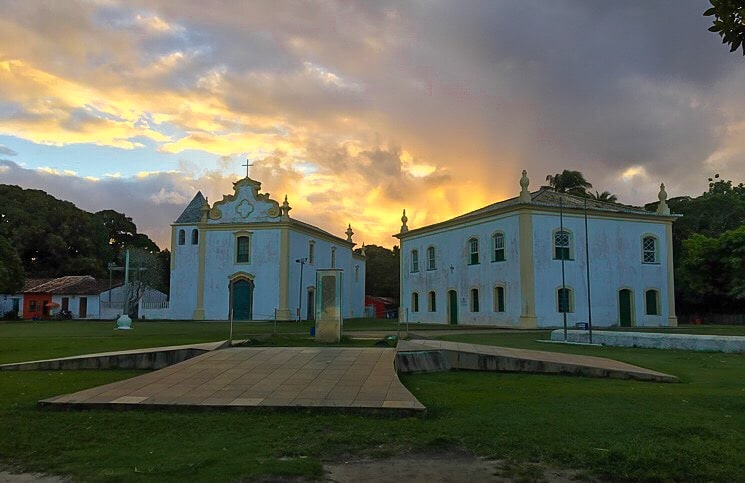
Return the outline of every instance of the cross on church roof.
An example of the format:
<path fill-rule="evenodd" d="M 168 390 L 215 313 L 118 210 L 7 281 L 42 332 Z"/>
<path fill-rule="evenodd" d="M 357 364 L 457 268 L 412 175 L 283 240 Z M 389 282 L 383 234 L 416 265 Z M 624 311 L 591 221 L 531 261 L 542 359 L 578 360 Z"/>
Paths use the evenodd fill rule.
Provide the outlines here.
<path fill-rule="evenodd" d="M 247 163 L 240 166 L 246 166 L 246 178 L 250 177 L 249 176 L 249 167 L 253 166 L 253 164 L 251 163 L 249 163 L 249 159 L 247 157 L 246 162 Z"/>

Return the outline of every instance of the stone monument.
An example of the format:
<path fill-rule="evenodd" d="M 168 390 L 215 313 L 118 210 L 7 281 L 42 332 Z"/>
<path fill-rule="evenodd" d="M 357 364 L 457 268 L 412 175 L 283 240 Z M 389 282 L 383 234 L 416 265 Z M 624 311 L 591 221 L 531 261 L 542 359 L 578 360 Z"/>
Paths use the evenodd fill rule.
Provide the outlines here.
<path fill-rule="evenodd" d="M 316 342 L 323 343 L 340 343 L 343 324 L 342 309 L 342 270 L 338 269 L 320 269 L 316 271 L 316 315 L 315 336 Z"/>

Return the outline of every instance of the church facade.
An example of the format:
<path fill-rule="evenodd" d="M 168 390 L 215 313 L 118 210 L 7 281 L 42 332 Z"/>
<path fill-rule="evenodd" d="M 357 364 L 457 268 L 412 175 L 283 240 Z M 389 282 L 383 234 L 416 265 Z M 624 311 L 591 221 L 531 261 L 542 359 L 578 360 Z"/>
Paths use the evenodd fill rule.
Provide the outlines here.
<path fill-rule="evenodd" d="M 405 210 L 400 231 L 396 236 L 401 243 L 401 316 L 411 322 L 484 325 L 517 328 L 563 327 L 565 314 L 570 329 L 578 323 L 587 323 L 591 314 L 593 327 L 626 326 L 676 326 L 672 247 L 672 225 L 678 215 L 670 215 L 663 184 L 659 194 L 660 203 L 656 212 L 620 204 L 591 200 L 547 189 L 532 192 L 528 190 L 529 181 L 524 170 L 520 195 L 440 223 L 409 230 Z"/>
<path fill-rule="evenodd" d="M 334 268 L 343 270 L 342 283 L 343 317 L 348 318 L 362 317 L 364 311 L 365 259 L 363 254 L 354 253 L 351 225 L 347 230 L 345 239 L 291 217 L 287 196 L 281 205 L 266 193 L 260 193 L 261 183 L 246 177 L 234 183 L 234 192 L 211 206 L 199 191 L 181 215 L 172 225 L 171 242 L 170 317 L 174 319 L 213 320 L 227 320 L 232 307 L 234 320 L 313 320 L 316 270 Z"/>

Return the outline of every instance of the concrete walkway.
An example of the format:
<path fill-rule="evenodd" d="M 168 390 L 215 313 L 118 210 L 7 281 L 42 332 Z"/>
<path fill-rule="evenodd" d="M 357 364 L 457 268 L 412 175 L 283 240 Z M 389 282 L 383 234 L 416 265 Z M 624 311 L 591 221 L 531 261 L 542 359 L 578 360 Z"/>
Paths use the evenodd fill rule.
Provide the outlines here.
<path fill-rule="evenodd" d="M 109 369 L 160 369 L 186 360 L 201 354 L 218 349 L 226 345 L 227 341 L 216 342 L 127 350 L 90 354 L 52 359 L 4 364 L 0 365 L 0 371 L 51 370 Z"/>
<path fill-rule="evenodd" d="M 627 379 L 661 382 L 679 382 L 677 377 L 611 359 L 589 356 L 462 343 L 432 340 L 410 340 L 400 342 L 397 348 L 398 352 L 396 363 L 399 372 L 435 372 L 452 369 L 471 370 L 560 374 Z"/>
<path fill-rule="evenodd" d="M 258 407 L 279 408 L 320 407 L 384 412 L 393 411 L 408 414 L 424 411 L 425 407 L 400 383 L 394 368 L 395 349 L 360 348 L 330 348 L 268 347 L 264 348 L 232 348 L 211 352 L 163 369 L 130 379 L 83 391 L 40 401 L 41 406 L 86 408 L 93 407 L 146 407 L 183 406 L 232 408 L 254 408 Z"/>

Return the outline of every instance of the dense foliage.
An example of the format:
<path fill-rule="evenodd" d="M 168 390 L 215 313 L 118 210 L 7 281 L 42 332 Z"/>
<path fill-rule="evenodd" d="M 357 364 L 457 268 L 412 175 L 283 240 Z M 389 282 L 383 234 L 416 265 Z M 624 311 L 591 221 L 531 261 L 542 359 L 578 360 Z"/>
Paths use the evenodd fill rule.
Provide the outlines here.
<path fill-rule="evenodd" d="M 684 215 L 673 224 L 673 238 L 675 263 L 676 299 L 680 313 L 729 313 L 745 311 L 745 186 L 741 183 L 737 186 L 716 176 L 710 179 L 708 191 L 697 197 L 681 197 L 668 200 L 671 212 Z M 650 209 L 657 204 L 649 204 Z"/>
<path fill-rule="evenodd" d="M 722 39 L 722 43 L 730 45 L 730 52 L 735 52 L 738 48 L 742 47 L 742 52 L 745 56 L 745 2 L 742 0 L 710 0 L 712 7 L 706 10 L 703 15 L 714 17 L 713 24 L 708 30 L 712 32 L 718 33 Z"/>
<path fill-rule="evenodd" d="M 371 245 L 366 247 L 365 253 L 366 257 L 366 294 L 376 296 L 398 299 L 400 282 L 399 278 L 400 268 L 400 252 L 398 246 L 394 246 L 392 250 L 387 248 L 375 245 Z"/>
<path fill-rule="evenodd" d="M 0 293 L 13 293 L 19 290 L 23 286 L 24 273 L 22 264 L 20 258 L 15 250 L 5 237 L 0 236 Z"/>
<path fill-rule="evenodd" d="M 80 209 L 70 202 L 59 200 L 40 190 L 23 189 L 13 185 L 0 185 L 0 238 L 6 239 L 12 249 L 17 254 L 26 277 L 55 277 L 69 275 L 91 275 L 97 277 L 108 277 L 108 263 L 122 264 L 123 260 L 122 247 L 141 249 L 157 255 L 166 268 L 169 262 L 165 260 L 158 247 L 147 235 L 138 233 L 135 224 L 125 215 L 112 210 L 106 210 L 93 214 Z M 13 261 L 9 254 L 7 259 L 2 255 L 3 266 Z M 157 287 L 162 290 L 168 288 L 165 283 Z"/>

